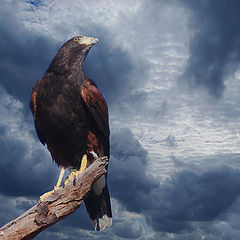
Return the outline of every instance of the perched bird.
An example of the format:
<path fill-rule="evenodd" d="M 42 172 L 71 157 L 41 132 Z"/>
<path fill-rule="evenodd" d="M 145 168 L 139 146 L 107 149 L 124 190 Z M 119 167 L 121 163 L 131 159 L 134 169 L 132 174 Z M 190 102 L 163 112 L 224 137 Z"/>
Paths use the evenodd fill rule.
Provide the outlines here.
<path fill-rule="evenodd" d="M 36 132 L 42 144 L 46 145 L 54 161 L 61 167 L 61 172 L 55 190 L 60 188 L 65 169 L 67 168 L 71 171 L 77 171 L 81 168 L 80 172 L 83 170 L 99 157 L 107 156 L 109 158 L 110 153 L 109 140 L 109 129 L 108 110 L 106 102 L 93 80 L 89 79 L 85 74 L 83 70 L 83 64 L 84 60 L 92 46 L 98 42 L 96 38 L 81 36 L 77 36 L 65 42 L 59 50 L 49 66 L 43 77 L 38 80 L 33 88 L 30 105 L 33 114 Z M 84 201 L 90 218 L 95 230 L 101 230 L 112 225 L 112 217 L 110 200 L 107 182 L 107 176 L 103 174 L 94 184 L 91 190 Z"/>

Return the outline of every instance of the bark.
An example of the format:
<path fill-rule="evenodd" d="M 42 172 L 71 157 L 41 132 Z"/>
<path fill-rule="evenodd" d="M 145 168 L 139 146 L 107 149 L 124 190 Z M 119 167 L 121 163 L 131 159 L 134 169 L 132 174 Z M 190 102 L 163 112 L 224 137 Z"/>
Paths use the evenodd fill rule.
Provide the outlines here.
<path fill-rule="evenodd" d="M 48 197 L 44 202 L 40 202 L 31 208 L 20 216 L 14 220 L 8 223 L 0 229 L 0 240 L 28 240 L 32 239 L 39 233 L 45 229 L 66 217 L 70 214 L 77 210 L 81 204 L 83 200 L 85 195 L 89 192 L 93 183 L 101 176 L 106 172 L 105 168 L 108 163 L 107 157 L 103 157 L 98 159 L 89 167 L 82 173 L 77 176 L 76 179 L 70 182 L 63 188 L 61 188 Z"/>

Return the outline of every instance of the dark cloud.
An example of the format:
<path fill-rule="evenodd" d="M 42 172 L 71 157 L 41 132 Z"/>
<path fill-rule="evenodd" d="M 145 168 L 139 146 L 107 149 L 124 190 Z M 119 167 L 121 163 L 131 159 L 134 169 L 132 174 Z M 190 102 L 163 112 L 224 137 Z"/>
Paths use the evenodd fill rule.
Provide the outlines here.
<path fill-rule="evenodd" d="M 120 129 L 119 131 L 112 133 L 111 143 L 112 147 L 111 149 L 112 155 L 111 157 L 109 178 L 110 184 L 110 190 L 113 197 L 118 199 L 129 210 L 139 212 L 143 210 L 147 206 L 149 199 L 149 194 L 151 190 L 157 188 L 158 186 L 155 181 L 152 177 L 148 177 L 146 173 L 147 160 L 147 154 L 146 152 L 128 129 Z"/>
<path fill-rule="evenodd" d="M 9 95 L 4 90 L 0 89 L 0 99 L 1 103 L 0 108 L 1 115 L 0 122 L 0 159 L 1 157 L 0 165 L 1 169 L 0 182 L 5 184 L 0 184 L 0 194 L 11 196 L 37 196 L 46 191 L 51 189 L 56 180 L 57 170 L 56 165 L 51 160 L 50 154 L 48 154 L 43 150 L 43 146 L 41 146 L 40 142 L 34 140 L 29 133 L 29 126 L 25 123 L 22 104 Z"/>
<path fill-rule="evenodd" d="M 236 69 L 236 65 L 238 65 L 240 54 L 240 34 L 239 30 L 240 18 L 239 19 L 240 2 L 237 0 L 224 1 L 224 0 L 201 1 L 193 0 L 182 0 L 183 4 L 189 9 L 191 10 L 190 26 L 194 33 L 190 43 L 190 55 L 187 66 L 181 79 L 185 79 L 193 86 L 204 86 L 214 96 L 219 97 L 222 95 L 224 88 L 224 82 L 227 75 Z"/>
<path fill-rule="evenodd" d="M 211 169 L 198 173 L 194 171 L 181 171 L 173 176 L 171 179 L 160 185 L 159 191 L 154 193 L 151 198 L 159 201 L 156 205 L 152 216 L 148 218 L 154 228 L 163 231 L 173 232 L 192 231 L 194 226 L 191 222 L 206 221 L 212 221 L 216 218 L 229 207 L 232 205 L 239 195 L 240 191 L 240 187 L 237 185 L 240 177 L 239 170 L 235 170 L 227 167 L 223 167 L 215 169 Z"/>
<path fill-rule="evenodd" d="M 0 196 L 0 212 L 1 210 L 0 219 L 0 226 L 2 226 L 16 217 L 17 217 L 17 209 L 13 205 L 11 201 L 11 198 L 1 195 Z"/>
<path fill-rule="evenodd" d="M 110 189 L 113 197 L 118 199 L 128 210 L 144 214 L 148 223 L 157 231 L 169 232 L 176 233 L 184 231 L 191 231 L 195 230 L 193 222 L 207 222 L 212 221 L 232 205 L 239 195 L 240 189 L 238 182 L 240 181 L 240 171 L 225 166 L 212 168 L 203 170 L 192 167 L 192 169 L 186 170 L 181 170 L 160 184 L 158 181 L 146 172 L 147 159 L 147 154 L 143 149 L 137 140 L 134 139 L 130 131 L 126 129 L 122 129 L 112 134 L 112 156 L 110 164 L 110 171 L 109 175 Z"/>
<path fill-rule="evenodd" d="M 1 17 L 0 26 L 1 35 L 0 38 L 0 56 L 1 84 L 7 92 L 24 102 L 27 107 L 31 92 L 34 82 L 38 80 L 44 72 L 56 49 L 56 46 L 51 39 L 46 39 L 26 29 L 17 21 L 16 17 L 12 12 L 10 7 L 4 2 L 0 10 Z"/>
<path fill-rule="evenodd" d="M 57 165 L 54 169 L 54 165 L 55 164 L 51 163 L 51 159 L 50 155 L 45 154 L 41 149 L 36 149 L 30 154 L 30 150 L 25 141 L 21 141 L 18 139 L 8 138 L 4 135 L 0 137 L 0 143 L 1 147 L 0 150 L 1 161 L 0 165 L 1 167 L 0 182 L 5 183 L 0 185 L 0 193 L 11 196 L 39 196 L 46 191 L 51 190 L 55 183 L 57 176 Z"/>

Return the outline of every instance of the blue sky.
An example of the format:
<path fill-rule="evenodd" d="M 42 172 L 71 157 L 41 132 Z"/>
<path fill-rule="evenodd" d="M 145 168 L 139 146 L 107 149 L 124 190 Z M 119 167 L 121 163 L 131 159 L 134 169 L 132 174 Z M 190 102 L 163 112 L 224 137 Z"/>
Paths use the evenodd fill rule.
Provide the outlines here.
<path fill-rule="evenodd" d="M 106 98 L 109 106 L 111 135 L 111 155 L 109 169 L 109 185 L 113 209 L 114 222 L 112 227 L 99 233 L 93 231 L 86 213 L 84 206 L 63 221 L 39 234 L 36 238 L 40 240 L 61 239 L 133 239 L 200 240 L 204 239 L 213 240 L 238 239 L 240 232 L 240 167 L 240 125 L 239 121 L 240 113 L 239 103 L 240 75 L 239 65 L 240 53 L 239 15 L 240 3 L 236 0 L 214 0 L 210 1 L 184 0 L 179 1 L 133 0 L 114 1 L 108 0 L 94 1 L 84 1 L 50 0 L 32 1 L 2 0 L 0 12 L 0 157 L 1 172 L 0 179 L 0 224 L 3 225 L 16 217 L 37 202 L 41 194 L 51 189 L 56 181 L 59 169 L 51 160 L 50 154 L 37 138 L 30 110 L 28 106 L 32 86 L 44 73 L 61 44 L 75 35 L 87 35 L 97 37 L 100 41 L 90 51 L 85 62 L 85 73 L 95 81 Z"/>

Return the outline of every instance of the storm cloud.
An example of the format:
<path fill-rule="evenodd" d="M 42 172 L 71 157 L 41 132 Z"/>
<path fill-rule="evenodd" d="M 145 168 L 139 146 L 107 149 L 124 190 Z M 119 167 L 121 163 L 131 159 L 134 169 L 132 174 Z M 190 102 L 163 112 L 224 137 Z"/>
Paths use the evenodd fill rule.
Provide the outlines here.
<path fill-rule="evenodd" d="M 240 20 L 239 18 L 240 2 L 235 0 L 225 1 L 212 0 L 214 1 L 181 0 L 191 12 L 190 22 L 189 25 L 193 32 L 193 36 L 191 39 L 189 48 L 190 54 L 185 72 L 182 77 L 182 78 L 187 80 L 191 86 L 204 86 L 214 97 L 221 97 L 225 87 L 224 83 L 227 76 L 235 71 L 238 65 L 240 54 L 240 37 L 239 28 Z"/>
<path fill-rule="evenodd" d="M 1 16 L 0 27 L 1 34 L 0 39 L 0 58 L 1 80 L 1 84 L 7 92 L 25 103 L 28 102 L 33 84 L 41 76 L 48 64 L 54 52 L 54 45 L 51 39 L 46 39 L 24 28 L 24 26 L 17 21 L 16 16 L 12 12 L 11 3 L 7 3 L 4 1 L 0 11 Z"/>
<path fill-rule="evenodd" d="M 24 108 L 23 104 L 12 97 L 5 91 L 1 89 L 1 94 L 0 98 L 1 102 L 0 110 L 1 114 L 0 121 L 0 146 L 1 144 L 0 153 L 1 159 L 0 164 L 1 168 L 0 181 L 5 183 L 0 185 L 0 193 L 9 196 L 37 196 L 48 189 L 49 185 L 54 184 L 57 169 L 54 168 L 54 163 L 50 161 L 49 162 L 50 156 L 33 137 L 31 132 L 25 124 L 24 117 Z M 42 176 L 46 176 L 43 179 Z"/>
<path fill-rule="evenodd" d="M 146 169 L 148 157 L 144 150 L 128 129 L 122 129 L 117 132 L 113 133 L 112 142 L 112 162 L 110 166 L 110 187 L 113 197 L 119 200 L 128 210 L 144 214 L 148 222 L 155 230 L 174 233 L 185 231 L 191 232 L 194 228 L 191 222 L 195 222 L 212 221 L 232 205 L 239 196 L 240 190 L 239 184 L 240 178 L 240 171 L 226 166 L 220 166 L 205 170 L 197 167 L 186 170 L 181 170 L 174 174 L 168 179 L 160 183 L 157 179 L 152 177 L 147 174 Z"/>

